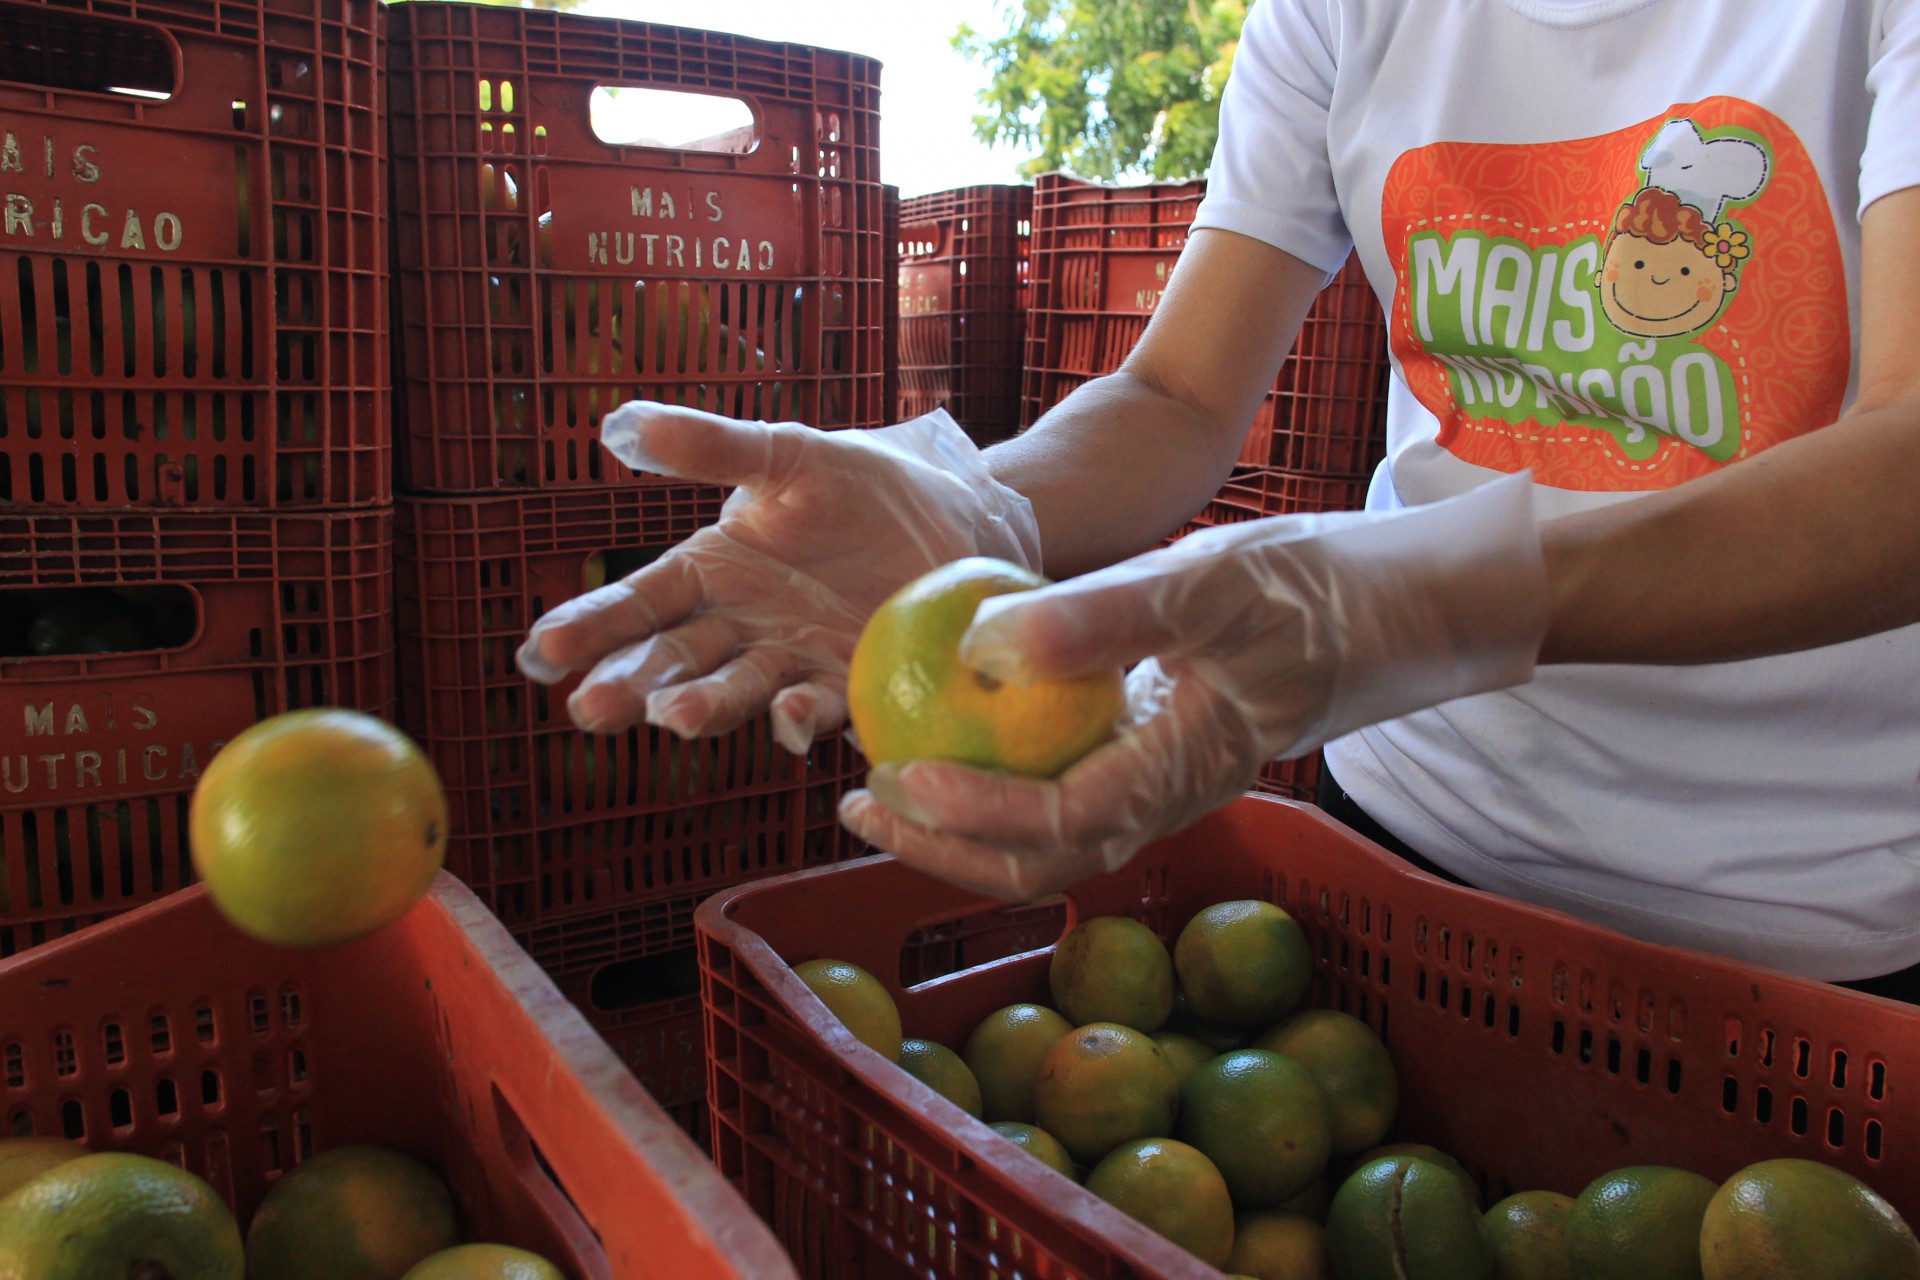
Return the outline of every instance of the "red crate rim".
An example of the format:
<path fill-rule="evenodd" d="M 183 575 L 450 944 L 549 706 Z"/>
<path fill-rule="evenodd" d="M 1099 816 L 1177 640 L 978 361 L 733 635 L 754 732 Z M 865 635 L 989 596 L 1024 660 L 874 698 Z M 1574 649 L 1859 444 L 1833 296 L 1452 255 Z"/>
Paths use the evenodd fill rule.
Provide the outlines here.
<path fill-rule="evenodd" d="M 689 1219 L 710 1230 L 715 1246 L 751 1277 L 795 1277 L 790 1258 L 686 1133 L 642 1087 L 578 1010 L 559 991 L 479 899 L 451 873 L 442 870 L 426 895 L 471 941 L 474 948 L 549 1041 L 556 1056 L 595 1092 L 609 1125 L 619 1130 L 646 1158 L 688 1212 Z M 70 948 L 82 948 L 155 915 L 180 910 L 206 896 L 206 885 L 198 884 L 0 962 L 0 976 L 21 965 L 57 965 Z"/>

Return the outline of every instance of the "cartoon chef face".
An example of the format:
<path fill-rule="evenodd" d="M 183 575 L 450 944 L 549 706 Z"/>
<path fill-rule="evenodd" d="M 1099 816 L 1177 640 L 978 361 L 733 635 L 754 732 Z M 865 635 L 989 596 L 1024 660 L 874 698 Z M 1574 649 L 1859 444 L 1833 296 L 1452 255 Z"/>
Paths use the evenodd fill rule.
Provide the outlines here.
<path fill-rule="evenodd" d="M 1721 265 L 1720 245 L 1739 233 L 1708 226 L 1698 210 L 1682 203 L 1672 193 L 1648 186 L 1617 212 L 1601 267 L 1599 284 L 1603 311 L 1616 328 L 1629 335 L 1654 338 L 1681 336 L 1706 327 L 1716 316 L 1727 293 L 1735 287 L 1736 275 Z M 1739 247 L 1744 249 L 1745 236 L 1740 234 Z"/>

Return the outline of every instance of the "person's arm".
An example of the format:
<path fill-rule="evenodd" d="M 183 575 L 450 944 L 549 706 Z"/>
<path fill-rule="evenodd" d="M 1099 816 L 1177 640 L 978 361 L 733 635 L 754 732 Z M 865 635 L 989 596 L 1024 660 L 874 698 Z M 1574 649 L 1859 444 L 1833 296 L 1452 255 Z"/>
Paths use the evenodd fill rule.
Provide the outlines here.
<path fill-rule="evenodd" d="M 1234 463 L 1263 397 L 1267 394 L 1317 292 L 1325 284 L 1325 273 L 1268 244 L 1228 231 L 1202 229 L 1184 249 L 1152 321 L 1119 371 L 1078 388 L 1023 435 L 987 452 L 995 477 L 1031 501 L 1040 525 L 1045 571 L 1054 578 L 1068 577 L 1144 551 L 1196 513 L 1217 491 Z"/>
<path fill-rule="evenodd" d="M 940 761 L 878 767 L 842 804 L 842 820 L 860 835 L 933 873 L 1012 898 L 1032 897 L 1125 862 L 1143 843 L 1179 828 L 1244 789 L 1263 759 L 1300 754 L 1342 733 L 1461 696 L 1524 683 L 1539 660 L 1668 663 L 1722 661 L 1816 647 L 1920 621 L 1920 507 L 1911 485 L 1920 468 L 1920 264 L 1904 249 L 1920 231 L 1920 188 L 1881 198 L 1866 212 L 1860 395 L 1846 418 L 1698 482 L 1580 516 L 1536 526 L 1519 476 L 1449 501 L 1393 514 L 1279 517 L 1204 531 L 1171 547 L 1045 589 L 985 601 L 961 649 L 967 661 L 1003 679 L 1065 678 L 1154 655 L 1133 672 L 1134 714 L 1116 738 L 1051 782 L 1014 778 Z"/>
<path fill-rule="evenodd" d="M 1863 218 L 1860 382 L 1856 403 L 1841 420 L 1709 476 L 1666 492 L 1542 525 L 1542 538 L 1553 602 L 1552 622 L 1540 656 L 1543 662 L 1688 663 L 1728 661 L 1822 646 L 1920 622 L 1920 312 L 1920 187 L 1877 200 Z"/>

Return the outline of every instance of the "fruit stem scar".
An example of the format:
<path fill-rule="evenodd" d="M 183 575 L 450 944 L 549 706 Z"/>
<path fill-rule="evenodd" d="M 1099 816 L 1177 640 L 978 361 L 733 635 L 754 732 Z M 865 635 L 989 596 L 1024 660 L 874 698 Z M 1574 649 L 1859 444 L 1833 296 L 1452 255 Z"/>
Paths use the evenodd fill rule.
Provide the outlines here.
<path fill-rule="evenodd" d="M 984 671 L 976 670 L 972 673 L 975 682 L 981 689 L 989 693 L 997 691 L 1003 686 L 1003 682 Z"/>

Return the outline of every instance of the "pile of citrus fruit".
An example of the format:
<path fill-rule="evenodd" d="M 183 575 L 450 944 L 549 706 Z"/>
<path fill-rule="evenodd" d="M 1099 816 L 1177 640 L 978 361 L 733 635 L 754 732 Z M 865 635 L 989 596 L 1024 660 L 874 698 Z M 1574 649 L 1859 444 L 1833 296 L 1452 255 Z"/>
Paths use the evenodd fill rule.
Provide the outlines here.
<path fill-rule="evenodd" d="M 407 1155 L 376 1146 L 341 1147 L 313 1157 L 278 1179 L 261 1202 L 244 1237 L 232 1213 L 207 1183 L 173 1164 L 130 1153 L 98 1153 L 56 1138 L 0 1139 L 0 1280 L 390 1280 L 565 1280 L 559 1269 L 533 1253 L 495 1244 L 461 1244 L 452 1196 L 437 1174 Z"/>
<path fill-rule="evenodd" d="M 1052 1004 L 1018 1003 L 992 1013 L 956 1048 L 906 1036 L 887 988 L 856 965 L 823 958 L 796 965 L 797 974 L 857 1038 L 1033 1156 L 1215 1267 L 1259 1280 L 1920 1280 L 1920 1243 L 1889 1204 L 1849 1174 L 1814 1162 L 1778 1159 L 1746 1168 L 1719 1185 L 1686 1170 L 1649 1165 L 1612 1171 L 1573 1197 L 1537 1190 L 1512 1196 L 1485 1211 L 1481 1184 L 1447 1153 L 1415 1142 L 1384 1145 L 1398 1112 L 1399 1082 L 1389 1050 L 1364 1022 L 1338 1011 L 1300 1008 L 1314 965 L 1298 922 L 1273 904 L 1247 899 L 1210 905 L 1185 924 L 1171 949 L 1147 925 L 1123 916 L 1083 920 L 1057 943 L 1048 972 Z"/>

